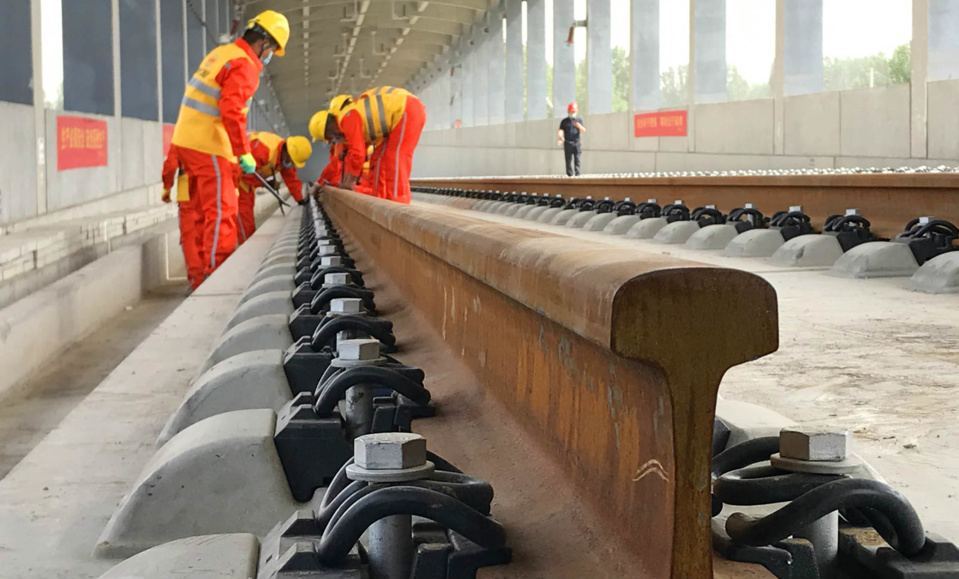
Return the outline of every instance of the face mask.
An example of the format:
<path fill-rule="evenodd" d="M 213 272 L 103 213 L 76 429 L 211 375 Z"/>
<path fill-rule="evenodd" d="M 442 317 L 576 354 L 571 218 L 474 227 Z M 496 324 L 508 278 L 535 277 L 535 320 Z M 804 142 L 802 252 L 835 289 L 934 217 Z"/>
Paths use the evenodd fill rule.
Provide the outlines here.
<path fill-rule="evenodd" d="M 265 66 L 271 61 L 273 54 L 272 50 L 266 57 L 261 59 L 262 64 Z"/>
<path fill-rule="evenodd" d="M 568 115 L 568 117 L 572 119 L 573 118 L 575 117 L 575 113 L 573 112 L 569 112 Z"/>

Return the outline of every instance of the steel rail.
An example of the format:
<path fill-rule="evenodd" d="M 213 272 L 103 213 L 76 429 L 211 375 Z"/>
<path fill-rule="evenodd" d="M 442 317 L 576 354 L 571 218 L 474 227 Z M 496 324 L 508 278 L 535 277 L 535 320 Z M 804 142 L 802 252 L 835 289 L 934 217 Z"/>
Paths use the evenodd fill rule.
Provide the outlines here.
<path fill-rule="evenodd" d="M 591 196 L 601 198 L 608 196 L 616 201 L 630 196 L 635 202 L 655 198 L 662 204 L 681 198 L 690 209 L 711 204 L 725 212 L 752 202 L 766 216 L 799 204 L 819 231 L 828 216 L 844 213 L 846 209 L 858 208 L 871 223 L 873 233 L 883 237 L 891 237 L 901 232 L 908 221 L 916 217 L 931 216 L 959 224 L 959 173 L 917 173 L 912 174 L 807 175 L 763 176 L 616 178 L 446 178 L 413 180 L 413 186 L 536 193 L 553 195 L 560 194 L 567 198 Z"/>

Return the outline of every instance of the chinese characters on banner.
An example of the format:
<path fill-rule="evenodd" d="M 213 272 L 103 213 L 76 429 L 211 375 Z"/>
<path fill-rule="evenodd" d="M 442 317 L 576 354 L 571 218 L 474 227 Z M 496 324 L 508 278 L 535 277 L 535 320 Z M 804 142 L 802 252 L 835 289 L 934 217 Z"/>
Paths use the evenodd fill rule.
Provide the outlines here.
<path fill-rule="evenodd" d="M 87 167 L 104 166 L 108 164 L 108 130 L 106 121 L 61 115 L 57 117 L 57 170 L 61 171 L 78 168 Z"/>
<path fill-rule="evenodd" d="M 651 113 L 640 114 L 634 115 L 634 137 L 678 137 L 687 136 L 687 110 L 663 111 Z"/>

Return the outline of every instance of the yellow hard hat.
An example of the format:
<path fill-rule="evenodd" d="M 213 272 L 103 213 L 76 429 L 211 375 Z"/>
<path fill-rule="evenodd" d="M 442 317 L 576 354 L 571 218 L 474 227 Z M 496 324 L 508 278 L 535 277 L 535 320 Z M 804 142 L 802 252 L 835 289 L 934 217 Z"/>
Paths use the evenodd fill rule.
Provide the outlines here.
<path fill-rule="evenodd" d="M 290 36 L 290 28 L 288 20 L 284 15 L 272 10 L 266 10 L 256 16 L 248 22 L 248 29 L 258 25 L 274 39 L 278 46 L 273 53 L 277 56 L 282 57 L 285 53 L 285 48 Z"/>
<path fill-rule="evenodd" d="M 312 146 L 307 138 L 300 136 L 291 136 L 286 141 L 286 150 L 290 159 L 297 168 L 302 168 L 310 157 L 312 153 Z"/>
<path fill-rule="evenodd" d="M 352 99 L 351 95 L 346 94 L 342 94 L 335 97 L 330 101 L 329 110 L 333 112 L 334 114 L 340 111 L 344 107 L 352 103 Z"/>
<path fill-rule="evenodd" d="M 312 137 L 313 141 L 326 141 L 325 134 L 325 130 L 329 113 L 327 110 L 321 110 L 312 116 L 309 122 L 309 131 Z"/>

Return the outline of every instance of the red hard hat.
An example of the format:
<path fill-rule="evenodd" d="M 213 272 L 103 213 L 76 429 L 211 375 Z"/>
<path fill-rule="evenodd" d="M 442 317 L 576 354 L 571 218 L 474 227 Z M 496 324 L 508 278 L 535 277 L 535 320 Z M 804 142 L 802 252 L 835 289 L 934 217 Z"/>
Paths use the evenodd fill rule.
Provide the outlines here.
<path fill-rule="evenodd" d="M 570 102 L 567 108 L 568 112 L 570 113 L 574 113 L 578 112 L 578 106 L 576 102 Z"/>

